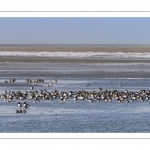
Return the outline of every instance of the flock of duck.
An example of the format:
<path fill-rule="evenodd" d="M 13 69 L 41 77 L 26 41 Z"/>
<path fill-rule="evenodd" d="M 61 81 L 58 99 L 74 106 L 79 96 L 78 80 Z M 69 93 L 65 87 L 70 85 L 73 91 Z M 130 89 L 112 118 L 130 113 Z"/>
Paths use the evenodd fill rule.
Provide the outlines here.
<path fill-rule="evenodd" d="M 102 90 L 102 88 L 98 88 L 98 90 L 96 91 L 87 91 L 83 90 L 77 91 L 73 91 L 65 92 L 56 90 L 56 89 L 50 92 L 45 89 L 37 91 L 33 88 L 39 83 L 44 82 L 44 80 L 40 79 L 31 81 L 33 80 L 26 79 L 27 84 L 28 83 L 32 83 L 32 84 L 29 91 L 23 91 L 25 92 L 20 91 L 16 91 L 4 90 L 4 91 L 0 96 L 1 99 L 6 102 L 10 102 L 18 100 L 17 101 L 17 108 L 16 113 L 26 113 L 26 109 L 30 107 L 30 105 L 26 102 L 21 102 L 27 100 L 34 102 L 33 103 L 39 102 L 43 100 L 54 100 L 67 101 L 70 99 L 75 100 L 73 101 L 78 101 L 97 102 L 105 101 L 106 102 L 110 102 L 114 101 L 119 102 L 125 102 L 127 103 L 137 101 L 150 101 L 150 91 L 143 90 L 137 91 L 139 92 L 134 92 L 126 90 L 122 91 L 118 90 Z M 53 80 L 55 81 L 46 84 L 46 86 L 52 86 L 53 84 L 57 84 L 57 80 Z M 14 82 L 17 80 L 15 79 L 10 79 L 10 81 L 5 81 L 6 85 L 9 82 Z M 122 86 L 120 83 L 119 87 L 121 88 Z M 89 86 L 91 84 L 89 84 L 85 86 Z M 20 108 L 24 108 L 23 110 Z"/>

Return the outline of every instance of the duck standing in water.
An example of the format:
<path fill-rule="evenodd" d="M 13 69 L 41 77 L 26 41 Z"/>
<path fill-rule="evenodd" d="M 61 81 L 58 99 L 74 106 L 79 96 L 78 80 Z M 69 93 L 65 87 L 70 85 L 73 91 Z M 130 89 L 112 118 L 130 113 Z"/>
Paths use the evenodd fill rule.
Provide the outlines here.
<path fill-rule="evenodd" d="M 28 108 L 30 105 L 25 102 L 23 103 L 25 104 L 23 104 L 25 108 Z"/>
<path fill-rule="evenodd" d="M 55 78 L 54 83 L 57 83 L 57 80 Z"/>
<path fill-rule="evenodd" d="M 88 87 L 90 85 L 89 82 L 86 86 Z"/>
<path fill-rule="evenodd" d="M 35 88 L 32 86 L 31 85 L 30 90 L 33 90 Z"/>
<path fill-rule="evenodd" d="M 19 102 L 18 101 L 17 107 L 22 107 L 22 104 Z"/>
<path fill-rule="evenodd" d="M 16 110 L 16 113 L 19 113 L 19 110 Z"/>
<path fill-rule="evenodd" d="M 26 110 L 23 110 L 22 113 L 26 113 Z"/>
<path fill-rule="evenodd" d="M 122 87 L 122 84 L 119 84 L 119 87 Z"/>

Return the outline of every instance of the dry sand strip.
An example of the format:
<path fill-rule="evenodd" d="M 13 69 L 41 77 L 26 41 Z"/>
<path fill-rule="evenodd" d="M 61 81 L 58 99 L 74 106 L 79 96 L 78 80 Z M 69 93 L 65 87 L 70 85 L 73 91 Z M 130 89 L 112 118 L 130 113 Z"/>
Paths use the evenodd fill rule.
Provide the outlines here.
<path fill-rule="evenodd" d="M 80 46 L 54 46 L 43 46 L 35 45 L 30 46 L 26 45 L 27 46 L 0 46 L 0 51 L 19 51 L 36 52 L 40 52 L 44 51 L 53 52 L 139 52 L 141 53 L 146 52 L 150 52 L 150 46 L 98 46 L 94 45 L 84 46 L 86 45 Z"/>
<path fill-rule="evenodd" d="M 0 62 L 15 62 L 30 63 L 41 63 L 45 62 L 50 63 L 62 63 L 60 64 L 67 63 L 79 63 L 77 64 L 82 63 L 150 63 L 150 60 L 145 60 L 139 59 L 141 60 L 136 59 L 132 60 L 120 60 L 104 59 L 90 59 L 86 58 L 88 59 L 82 58 L 84 59 L 79 59 L 73 58 L 75 59 L 63 58 L 45 58 L 29 57 L 0 57 Z"/>

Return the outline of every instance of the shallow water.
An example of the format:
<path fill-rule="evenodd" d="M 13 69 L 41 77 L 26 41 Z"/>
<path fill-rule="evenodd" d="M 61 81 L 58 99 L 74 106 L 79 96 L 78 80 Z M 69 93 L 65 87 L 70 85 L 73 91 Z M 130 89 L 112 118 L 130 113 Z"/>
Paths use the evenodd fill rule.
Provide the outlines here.
<path fill-rule="evenodd" d="M 30 84 L 25 83 L 25 79 L 29 78 L 33 80 L 40 78 L 44 79 L 45 82 L 34 87 L 34 91 L 39 91 L 45 89 L 49 92 L 51 92 L 56 89 L 60 92 L 65 90 L 65 92 L 82 90 L 89 91 L 98 91 L 100 87 L 103 90 L 115 90 L 122 91 L 126 90 L 135 92 L 141 90 L 150 90 L 150 63 L 147 61 L 147 63 L 138 60 L 149 60 L 150 56 L 150 53 L 130 53 L 116 52 L 112 53 L 108 52 L 107 53 L 101 52 L 94 53 L 90 52 L 60 52 L 31 52 L 33 53 L 25 52 L 8 52 L 4 51 L 0 53 L 2 59 L 4 57 L 21 58 L 29 58 L 27 57 L 43 58 L 42 62 L 30 63 L 32 62 L 10 62 L 2 61 L 0 64 L 0 94 L 2 94 L 4 90 L 17 91 L 30 91 Z M 124 102 L 118 103 L 114 100 L 111 102 L 100 101 L 91 103 L 87 101 L 80 101 L 82 100 L 75 101 L 69 97 L 69 101 L 51 100 L 39 100 L 41 101 L 33 104 L 33 100 L 26 99 L 26 100 L 14 100 L 11 102 L 6 102 L 0 99 L 0 132 L 7 133 L 62 133 L 119 133 L 117 132 L 126 133 L 139 133 L 150 132 L 150 101 L 142 101 L 144 102 L 137 101 L 126 103 Z M 44 62 L 44 57 L 55 58 L 81 59 L 87 59 L 85 63 L 78 63 L 72 62 L 68 63 L 65 60 L 60 63 L 59 59 L 57 63 Z M 17 105 L 18 101 L 22 102 L 22 103 L 26 101 L 30 106 L 27 110 L 27 114 L 16 114 Z M 55 79 L 59 80 L 57 84 L 53 84 L 50 88 L 45 85 Z M 106 60 L 105 63 L 97 63 L 99 62 L 91 63 L 88 61 L 92 59 L 101 60 Z M 9 80 L 11 78 L 16 78 L 16 83 L 4 83 L 5 80 Z M 124 62 L 118 63 L 114 61 L 112 64 L 110 60 L 125 60 Z M 127 61 L 136 59 L 135 63 Z M 122 83 L 122 87 L 117 86 Z M 26 109 L 22 107 L 21 109 Z M 89 84 L 89 86 L 85 85 Z"/>
<path fill-rule="evenodd" d="M 140 132 L 150 132 L 149 126 L 150 124 L 150 102 L 148 101 L 140 102 L 140 101 L 125 103 L 126 102 L 118 103 L 114 101 L 110 102 L 105 102 L 103 101 L 90 103 L 86 101 L 78 101 L 76 102 L 71 98 L 67 101 L 60 102 L 58 99 L 54 100 L 42 100 L 37 103 L 33 103 L 33 100 L 19 100 L 22 102 L 26 101 L 31 106 L 27 110 L 27 114 L 16 114 L 18 100 L 13 100 L 11 103 L 5 102 L 0 99 L 0 120 L 1 124 L 0 128 L 0 132 L 9 133 L 18 133 L 16 132 L 25 133 L 39 133 L 43 132 L 50 133 L 52 132 L 57 133 L 96 133 L 106 132 L 110 133 L 125 132 L 129 133 Z M 55 84 L 51 87 L 47 87 L 46 84 L 47 83 L 54 80 L 51 78 L 44 78 L 45 82 L 39 85 L 42 86 L 35 86 L 34 90 L 38 90 L 45 89 L 50 92 L 56 89 L 60 92 L 60 91 L 64 91 L 68 92 L 72 90 L 73 91 L 78 91 L 83 89 L 86 91 L 98 91 L 99 86 L 104 90 L 113 90 L 124 91 L 126 88 L 130 91 L 138 91 L 141 89 L 150 90 L 150 78 L 110 78 L 88 79 L 59 79 L 57 84 Z M 0 86 L 0 93 L 3 93 L 4 90 L 17 91 L 30 91 L 30 86 L 7 86 L 7 83 L 6 86 Z M 25 78 L 16 78 L 16 83 L 21 84 L 25 83 Z M 5 78 L 0 78 L 0 83 L 4 82 Z M 124 85 L 121 87 L 117 86 L 120 84 Z M 90 84 L 89 87 L 85 85 Z"/>

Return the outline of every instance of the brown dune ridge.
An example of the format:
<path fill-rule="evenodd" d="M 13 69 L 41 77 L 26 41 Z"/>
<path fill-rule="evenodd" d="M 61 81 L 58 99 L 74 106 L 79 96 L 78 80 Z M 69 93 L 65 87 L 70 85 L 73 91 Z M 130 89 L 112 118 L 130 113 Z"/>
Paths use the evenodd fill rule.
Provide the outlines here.
<path fill-rule="evenodd" d="M 145 52 L 150 52 L 150 46 L 0 46 L 0 51 L 21 51 L 36 52 L 45 51 L 54 52 L 58 51 L 63 52 L 70 52 L 68 51 L 77 52 L 142 52 L 140 53 Z"/>

